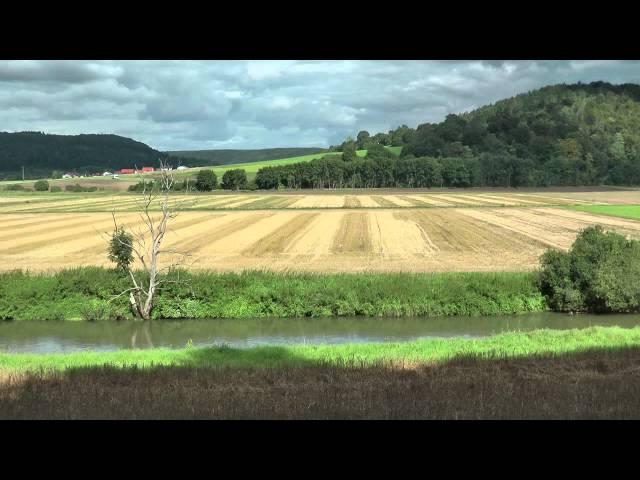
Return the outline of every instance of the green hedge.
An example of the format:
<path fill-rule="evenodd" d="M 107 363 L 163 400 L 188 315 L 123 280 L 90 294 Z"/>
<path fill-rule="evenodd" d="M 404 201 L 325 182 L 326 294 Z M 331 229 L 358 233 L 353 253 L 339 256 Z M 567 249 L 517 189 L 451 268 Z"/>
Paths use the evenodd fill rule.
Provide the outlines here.
<path fill-rule="evenodd" d="M 215 274 L 206 273 L 172 272 L 169 276 L 186 280 L 186 284 L 167 284 L 156 298 L 153 318 L 235 318 L 280 317 L 369 316 L 390 316 L 495 315 L 540 311 L 546 308 L 544 299 L 537 287 L 535 274 L 526 273 L 444 273 L 334 274 L 328 275 L 255 272 Z M 89 267 L 62 271 L 53 275 L 41 275 L 16 272 L 0 274 L 0 319 L 31 320 L 113 318 L 131 317 L 125 296 L 110 302 L 111 297 L 129 287 L 128 278 L 114 270 Z"/>

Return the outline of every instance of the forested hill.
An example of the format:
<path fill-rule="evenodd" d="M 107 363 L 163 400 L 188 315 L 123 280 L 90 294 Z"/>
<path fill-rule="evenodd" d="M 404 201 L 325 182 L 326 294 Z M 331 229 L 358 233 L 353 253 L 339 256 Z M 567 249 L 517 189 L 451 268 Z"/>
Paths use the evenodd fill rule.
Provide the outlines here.
<path fill-rule="evenodd" d="M 555 85 L 509 98 L 464 114 L 447 116 L 442 123 L 423 124 L 414 129 L 404 125 L 387 133 L 371 135 L 367 132 L 360 132 L 355 140 L 349 140 L 335 149 L 341 150 L 348 145 L 366 149 L 371 144 L 403 146 L 400 162 L 414 158 L 430 159 L 430 170 L 437 176 L 439 167 L 443 185 L 458 186 L 521 186 L 614 184 L 621 185 L 640 185 L 640 85 L 633 84 L 613 85 L 602 81 L 589 84 Z M 407 164 L 403 170 L 412 170 Z"/>
<path fill-rule="evenodd" d="M 210 150 L 182 151 L 173 151 L 165 152 L 174 157 L 185 157 L 198 160 L 198 165 L 190 165 L 191 161 L 185 159 L 182 163 L 188 166 L 205 166 L 224 165 L 242 163 L 258 162 L 268 160 L 288 158 L 314 154 L 326 151 L 326 149 L 316 148 L 273 148 L 269 149 L 237 150 L 230 149 Z"/>
<path fill-rule="evenodd" d="M 36 132 L 22 132 L 14 133 L 0 132 L 0 178 L 10 179 L 21 178 L 23 165 L 25 169 L 25 178 L 51 177 L 54 171 L 60 172 L 73 171 L 80 173 L 95 173 L 107 170 L 148 166 L 157 167 L 159 159 L 165 155 L 143 143 L 127 138 L 115 135 L 88 134 L 84 135 L 55 135 Z"/>
<path fill-rule="evenodd" d="M 250 162 L 298 156 L 322 152 L 320 148 L 283 148 L 252 150 L 216 150 L 165 152 L 158 151 L 143 143 L 122 136 L 102 134 L 58 135 L 35 132 L 22 132 L 14 133 L 0 132 L 0 179 L 22 179 L 22 167 L 25 167 L 25 178 L 30 179 L 57 176 L 69 171 L 81 174 L 88 174 L 119 169 L 147 166 L 158 167 L 160 158 L 166 160 L 171 164 L 193 167 L 198 166 Z"/>

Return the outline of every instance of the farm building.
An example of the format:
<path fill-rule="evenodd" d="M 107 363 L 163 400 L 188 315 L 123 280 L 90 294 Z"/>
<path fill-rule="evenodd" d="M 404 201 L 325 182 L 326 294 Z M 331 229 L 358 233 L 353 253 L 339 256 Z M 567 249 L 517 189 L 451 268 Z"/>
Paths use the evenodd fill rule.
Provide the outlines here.
<path fill-rule="evenodd" d="M 134 174 L 135 172 L 135 170 L 133 169 L 121 169 L 119 173 L 122 174 Z"/>
<path fill-rule="evenodd" d="M 143 167 L 141 171 L 143 173 L 147 173 L 155 171 L 153 167 Z"/>
<path fill-rule="evenodd" d="M 104 176 L 108 176 L 112 175 L 112 173 L 107 171 L 106 171 L 101 175 Z"/>
<path fill-rule="evenodd" d="M 185 166 L 180 166 L 176 168 L 178 169 L 176 170 L 185 170 L 189 168 Z"/>

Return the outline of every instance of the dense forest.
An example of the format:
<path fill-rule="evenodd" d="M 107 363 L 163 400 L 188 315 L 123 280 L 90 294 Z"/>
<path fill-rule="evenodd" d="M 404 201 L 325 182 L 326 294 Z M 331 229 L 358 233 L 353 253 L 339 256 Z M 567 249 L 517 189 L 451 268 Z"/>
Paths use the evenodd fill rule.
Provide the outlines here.
<path fill-rule="evenodd" d="M 327 149 L 311 148 L 283 148 L 252 150 L 217 150 L 162 152 L 156 150 L 143 143 L 122 136 L 95 134 L 67 135 L 46 134 L 39 132 L 20 132 L 16 133 L 0 132 L 0 179 L 21 179 L 23 166 L 26 179 L 58 177 L 67 172 L 72 172 L 83 175 L 125 168 L 148 166 L 158 167 L 160 159 L 167 161 L 174 166 L 183 165 L 191 167 L 249 162 L 292 157 L 322 152 Z"/>
<path fill-rule="evenodd" d="M 178 151 L 170 151 L 166 152 L 172 157 L 179 157 L 183 159 L 182 164 L 189 166 L 212 166 L 256 162 L 268 160 L 288 158 L 313 154 L 327 151 L 327 149 L 315 148 L 269 148 L 271 149 L 234 150 L 230 149 L 210 150 Z M 198 164 L 193 164 L 195 159 Z"/>
<path fill-rule="evenodd" d="M 148 166 L 158 167 L 159 158 L 165 158 L 166 154 L 157 151 L 143 143 L 127 138 L 115 135 L 88 134 L 84 135 L 54 135 L 37 132 L 22 132 L 14 133 L 0 132 L 0 178 L 9 179 L 22 178 L 22 167 L 25 167 L 25 179 L 60 176 L 69 170 L 81 174 L 88 174 L 124 168 Z"/>
<path fill-rule="evenodd" d="M 24 132 L 12 133 L 0 132 L 0 177 L 7 179 L 22 178 L 22 166 L 25 170 L 25 178 L 55 177 L 67 171 L 72 171 L 82 174 L 102 172 L 106 170 L 147 166 L 157 166 L 161 153 L 142 143 L 116 135 L 49 135 L 38 132 Z"/>
<path fill-rule="evenodd" d="M 387 133 L 370 134 L 364 131 L 330 150 L 343 152 L 342 156 L 326 157 L 309 163 L 266 168 L 258 172 L 256 180 L 258 188 L 397 187 L 421 187 L 444 186 L 458 187 L 485 186 L 517 187 L 528 186 L 639 185 L 640 181 L 640 84 L 613 85 L 602 81 L 589 84 L 555 85 L 520 95 L 459 115 L 449 114 L 443 122 L 421 124 L 414 129 L 404 125 Z M 399 159 L 380 146 L 403 146 Z M 369 149 L 366 159 L 358 159 L 351 153 L 357 149 Z"/>

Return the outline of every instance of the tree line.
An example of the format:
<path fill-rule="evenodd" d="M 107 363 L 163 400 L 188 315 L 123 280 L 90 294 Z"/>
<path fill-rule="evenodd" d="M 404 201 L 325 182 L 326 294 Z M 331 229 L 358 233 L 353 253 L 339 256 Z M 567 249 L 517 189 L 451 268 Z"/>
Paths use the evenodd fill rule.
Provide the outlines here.
<path fill-rule="evenodd" d="M 213 170 L 205 169 L 201 169 L 198 173 L 195 179 L 191 178 L 185 178 L 182 182 L 176 181 L 171 181 L 170 190 L 175 191 L 197 191 L 204 192 L 216 190 L 218 186 L 218 180 L 217 176 Z M 231 169 L 224 172 L 222 177 L 222 181 L 219 186 L 223 189 L 228 190 L 239 190 L 248 188 L 249 186 L 245 170 L 241 169 Z M 161 184 L 153 179 L 148 181 L 144 180 L 128 187 L 128 191 L 135 192 L 140 192 L 158 190 Z"/>
<path fill-rule="evenodd" d="M 427 157 L 406 159 L 376 158 L 357 159 L 347 162 L 338 157 L 327 157 L 309 162 L 263 168 L 258 171 L 255 180 L 257 188 L 266 189 L 287 188 L 291 189 L 310 188 L 374 188 L 397 187 L 419 188 L 428 187 L 468 187 L 474 185 L 476 178 L 476 165 L 473 159 L 449 158 L 438 159 Z"/>

